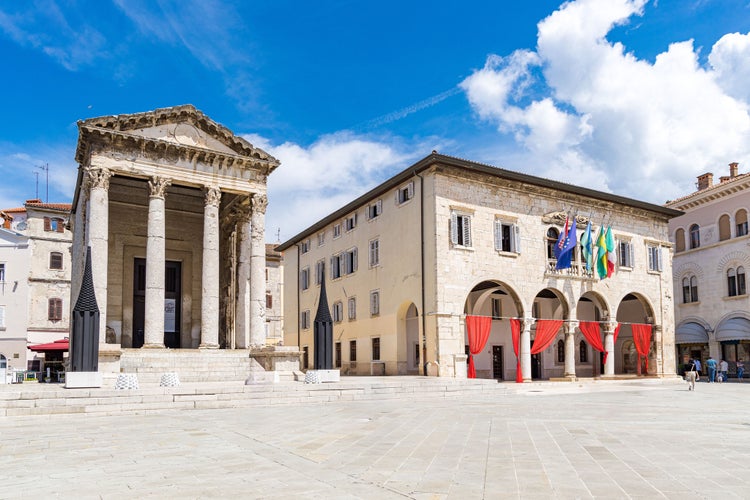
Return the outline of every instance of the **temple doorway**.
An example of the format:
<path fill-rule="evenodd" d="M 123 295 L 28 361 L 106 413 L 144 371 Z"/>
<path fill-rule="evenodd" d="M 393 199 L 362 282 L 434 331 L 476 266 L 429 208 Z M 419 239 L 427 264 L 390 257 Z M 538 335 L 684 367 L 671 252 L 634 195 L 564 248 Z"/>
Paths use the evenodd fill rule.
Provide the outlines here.
<path fill-rule="evenodd" d="M 181 300 L 181 262 L 167 261 L 165 265 L 164 337 L 164 345 L 168 348 L 180 348 Z M 144 340 L 146 274 L 146 259 L 136 258 L 134 262 L 133 295 L 133 348 L 139 348 L 143 346 Z"/>

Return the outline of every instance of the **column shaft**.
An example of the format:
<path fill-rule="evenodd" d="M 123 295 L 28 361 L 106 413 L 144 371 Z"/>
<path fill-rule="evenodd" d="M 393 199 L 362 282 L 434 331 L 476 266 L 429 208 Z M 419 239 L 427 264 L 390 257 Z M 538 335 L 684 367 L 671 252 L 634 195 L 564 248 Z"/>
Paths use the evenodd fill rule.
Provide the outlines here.
<path fill-rule="evenodd" d="M 99 343 L 106 343 L 108 272 L 108 234 L 109 230 L 108 217 L 108 198 L 109 180 L 112 174 L 106 169 L 100 168 L 89 168 L 87 172 L 89 193 L 87 219 L 85 224 L 87 237 L 86 245 L 91 247 L 92 257 L 92 270 L 95 293 L 98 307 L 100 311 L 99 334 Z M 85 248 L 82 249 L 85 255 Z"/>
<path fill-rule="evenodd" d="M 530 330 L 533 319 L 529 318 L 525 318 L 523 321 L 522 329 L 520 337 L 520 346 L 521 368 L 523 380 L 525 382 L 529 382 L 532 380 L 531 365 L 531 355 L 530 351 L 531 349 Z"/>
<path fill-rule="evenodd" d="M 566 377 L 576 377 L 575 366 L 575 330 L 579 323 L 571 321 L 565 324 L 564 328 L 565 334 L 564 346 L 565 352 L 564 375 Z"/>
<path fill-rule="evenodd" d="M 165 291 L 165 261 L 166 257 L 165 240 L 165 204 L 164 195 L 170 180 L 153 176 L 149 183 L 150 192 L 148 217 L 146 261 L 145 316 L 144 323 L 144 348 L 164 348 L 164 313 Z"/>
<path fill-rule="evenodd" d="M 605 350 L 608 354 L 604 369 L 605 376 L 614 376 L 615 372 L 615 362 L 614 327 L 617 325 L 614 325 L 608 323 L 604 325 L 605 327 L 605 333 L 604 344 Z"/>
<path fill-rule="evenodd" d="M 201 335 L 200 348 L 218 348 L 219 324 L 219 219 L 220 190 L 216 188 L 207 188 L 205 195 L 203 240 L 202 283 L 201 322 Z"/>
<path fill-rule="evenodd" d="M 264 221 L 267 204 L 267 196 L 255 194 L 252 198 L 252 206 L 251 223 L 252 227 L 250 255 L 250 348 L 265 347 L 266 339 L 266 306 L 265 299 L 266 291 L 265 268 L 265 236 Z"/>
<path fill-rule="evenodd" d="M 250 235 L 251 231 L 249 207 L 243 207 L 237 210 L 238 223 L 239 227 L 239 253 L 237 261 L 237 294 L 235 318 L 235 334 L 236 348 L 241 349 L 249 349 L 250 341 L 250 249 Z"/>

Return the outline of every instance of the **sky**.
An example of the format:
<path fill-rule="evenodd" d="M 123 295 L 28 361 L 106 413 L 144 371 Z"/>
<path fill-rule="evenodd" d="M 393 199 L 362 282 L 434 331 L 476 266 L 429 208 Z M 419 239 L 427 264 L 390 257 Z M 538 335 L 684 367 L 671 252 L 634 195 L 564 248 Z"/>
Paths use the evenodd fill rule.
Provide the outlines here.
<path fill-rule="evenodd" d="M 706 172 L 727 176 L 729 162 L 739 162 L 741 174 L 750 169 L 750 0 L 591 0 L 518 2 L 493 0 L 434 1 L 292 0 L 56 0 L 0 1 L 0 34 L 2 117 L 0 129 L 0 207 L 20 206 L 29 197 L 64 203 L 72 199 L 76 175 L 77 121 L 96 116 L 134 113 L 188 103 L 282 161 L 268 181 L 267 242 L 284 241 L 433 151 L 660 204 L 694 191 L 696 176 Z"/>

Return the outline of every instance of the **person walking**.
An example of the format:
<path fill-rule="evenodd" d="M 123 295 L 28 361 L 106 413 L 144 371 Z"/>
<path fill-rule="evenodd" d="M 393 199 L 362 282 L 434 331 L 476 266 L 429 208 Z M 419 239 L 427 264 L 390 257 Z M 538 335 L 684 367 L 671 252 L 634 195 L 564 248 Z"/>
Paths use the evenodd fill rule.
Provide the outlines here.
<path fill-rule="evenodd" d="M 717 363 L 710 355 L 706 362 L 706 366 L 708 370 L 708 383 L 714 383 L 716 378 L 716 373 Z"/>
<path fill-rule="evenodd" d="M 724 359 L 723 358 L 719 364 L 719 371 L 721 375 L 720 380 L 718 381 L 722 382 L 729 381 L 727 380 L 728 374 L 728 362 Z"/>
<path fill-rule="evenodd" d="M 700 374 L 702 373 L 702 369 L 701 362 L 699 358 L 694 358 L 694 360 L 693 360 L 697 373 Z"/>
<path fill-rule="evenodd" d="M 689 385 L 688 390 L 693 392 L 695 389 L 695 383 L 698 379 L 698 375 L 694 361 L 690 361 L 685 364 L 685 378 Z"/>
<path fill-rule="evenodd" d="M 743 363 L 741 358 L 739 358 L 736 363 L 737 375 L 738 381 L 741 382 L 743 381 L 744 369 L 744 363 Z"/>

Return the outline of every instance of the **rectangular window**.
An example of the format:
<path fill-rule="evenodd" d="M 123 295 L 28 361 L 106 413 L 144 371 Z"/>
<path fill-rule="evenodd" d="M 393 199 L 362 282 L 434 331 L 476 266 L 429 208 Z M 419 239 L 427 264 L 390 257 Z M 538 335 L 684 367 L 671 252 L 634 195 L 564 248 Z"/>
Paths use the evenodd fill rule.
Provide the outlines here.
<path fill-rule="evenodd" d="M 0 328 L 5 328 L 5 307 L 4 305 L 0 305 Z"/>
<path fill-rule="evenodd" d="M 343 254 L 343 266 L 344 264 L 343 274 L 347 275 L 356 272 L 358 267 L 357 262 L 357 250 L 358 249 L 354 248 L 347 251 Z"/>
<path fill-rule="evenodd" d="M 334 364 L 335 362 L 335 368 L 341 368 L 342 364 L 342 347 L 341 342 L 336 342 L 335 345 L 335 359 Z"/>
<path fill-rule="evenodd" d="M 305 330 L 310 328 L 310 312 L 309 310 L 305 310 L 300 313 L 300 329 Z"/>
<path fill-rule="evenodd" d="M 379 314 L 380 309 L 379 296 L 379 290 L 374 290 L 370 292 L 370 314 L 374 316 Z"/>
<path fill-rule="evenodd" d="M 649 271 L 655 271 L 660 272 L 662 269 L 661 255 L 661 251 L 660 247 L 652 245 L 648 245 L 647 249 L 648 253 L 649 263 Z"/>
<path fill-rule="evenodd" d="M 633 246 L 631 242 L 623 240 L 619 242 L 619 251 L 618 258 L 620 267 L 624 267 L 633 268 Z"/>
<path fill-rule="evenodd" d="M 355 213 L 345 219 L 345 229 L 347 232 L 352 230 L 356 227 L 357 221 L 357 217 L 356 213 Z"/>
<path fill-rule="evenodd" d="M 495 250 L 498 251 L 516 253 L 520 253 L 520 247 L 519 228 L 515 224 L 497 219 L 495 221 Z"/>
<path fill-rule="evenodd" d="M 305 290 L 309 288 L 309 274 L 310 272 L 309 267 L 305 267 L 300 273 L 300 286 L 302 290 Z"/>
<path fill-rule="evenodd" d="M 740 272 L 740 268 L 738 268 L 737 279 L 737 287 L 738 295 L 745 295 L 746 293 L 746 287 L 745 274 L 744 272 Z"/>
<path fill-rule="evenodd" d="M 356 319 L 356 298 L 351 296 L 348 300 L 348 320 L 352 320 Z"/>
<path fill-rule="evenodd" d="M 342 273 L 342 267 L 343 257 L 342 259 L 343 254 L 339 254 L 331 257 L 331 279 L 337 279 L 341 277 Z"/>
<path fill-rule="evenodd" d="M 375 337 L 377 338 L 372 338 L 372 360 L 375 361 L 379 361 L 380 359 L 380 338 Z"/>
<path fill-rule="evenodd" d="M 63 257 L 62 253 L 58 252 L 50 252 L 50 260 L 49 265 L 50 269 L 60 270 L 63 269 Z"/>
<path fill-rule="evenodd" d="M 498 320 L 502 318 L 502 305 L 501 298 L 497 297 L 492 297 L 491 299 L 492 315 L 492 319 Z"/>
<path fill-rule="evenodd" d="M 351 340 L 349 344 L 350 356 L 350 362 L 356 362 L 357 360 L 356 340 Z"/>
<path fill-rule="evenodd" d="M 341 301 L 338 301 L 333 304 L 333 321 L 336 322 L 341 322 L 343 319 L 343 305 Z"/>
<path fill-rule="evenodd" d="M 62 321 L 62 299 L 58 298 L 53 298 L 48 300 L 48 321 Z"/>
<path fill-rule="evenodd" d="M 412 199 L 414 195 L 414 182 L 410 182 L 397 190 L 396 195 L 396 200 L 398 206 Z"/>
<path fill-rule="evenodd" d="M 60 218 L 54 218 L 44 217 L 44 232 L 64 232 L 64 227 L 65 223 L 64 219 Z"/>
<path fill-rule="evenodd" d="M 270 292 L 267 292 L 266 295 L 266 308 L 268 309 L 272 309 L 273 305 L 273 298 Z"/>
<path fill-rule="evenodd" d="M 322 283 L 324 275 L 324 260 L 320 260 L 316 263 L 315 270 L 315 283 L 316 285 L 320 285 Z"/>
<path fill-rule="evenodd" d="M 5 282 L 5 263 L 0 263 L 0 282 Z"/>
<path fill-rule="evenodd" d="M 738 237 L 743 236 L 748 234 L 748 222 L 746 221 L 744 222 L 738 223 L 736 226 L 736 236 Z"/>
<path fill-rule="evenodd" d="M 324 245 L 325 241 L 325 232 L 320 232 L 322 233 L 318 233 L 317 237 L 318 245 L 319 247 Z"/>
<path fill-rule="evenodd" d="M 303 353 L 302 368 L 304 369 L 308 369 L 309 367 L 309 347 L 307 346 L 303 346 Z"/>
<path fill-rule="evenodd" d="M 301 253 L 304 254 L 310 251 L 310 241 L 308 238 L 301 243 Z"/>
<path fill-rule="evenodd" d="M 451 215 L 451 241 L 453 245 L 467 247 L 471 247 L 471 216 L 466 214 L 462 214 L 452 210 Z"/>
<path fill-rule="evenodd" d="M 374 267 L 379 265 L 379 241 L 380 240 L 376 239 L 369 242 L 369 266 Z"/>
<path fill-rule="evenodd" d="M 341 235 L 341 224 L 339 223 L 333 226 L 333 238 L 335 239 L 340 237 Z"/>
<path fill-rule="evenodd" d="M 382 212 L 382 200 L 379 200 L 374 203 L 368 206 L 367 211 L 367 215 L 368 221 L 378 217 Z"/>

